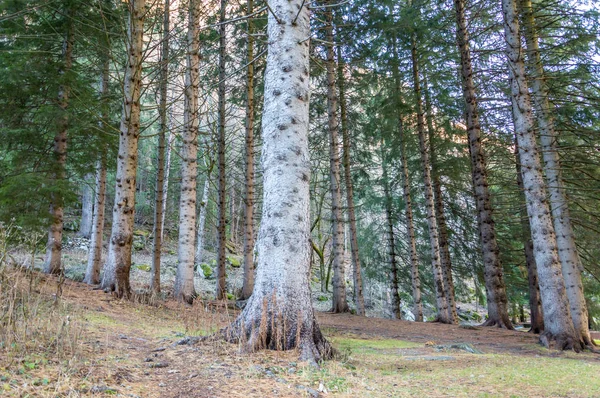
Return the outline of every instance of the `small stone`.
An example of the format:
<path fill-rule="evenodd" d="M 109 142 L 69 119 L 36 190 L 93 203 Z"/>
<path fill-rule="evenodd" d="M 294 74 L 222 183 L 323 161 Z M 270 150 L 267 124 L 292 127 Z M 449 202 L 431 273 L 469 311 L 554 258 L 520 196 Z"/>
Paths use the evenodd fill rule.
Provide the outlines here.
<path fill-rule="evenodd" d="M 166 384 L 164 383 L 159 383 L 158 386 L 161 387 L 166 387 Z"/>
<path fill-rule="evenodd" d="M 169 364 L 165 362 L 156 362 L 158 363 L 154 363 L 150 364 L 150 368 L 165 368 L 169 366 Z"/>

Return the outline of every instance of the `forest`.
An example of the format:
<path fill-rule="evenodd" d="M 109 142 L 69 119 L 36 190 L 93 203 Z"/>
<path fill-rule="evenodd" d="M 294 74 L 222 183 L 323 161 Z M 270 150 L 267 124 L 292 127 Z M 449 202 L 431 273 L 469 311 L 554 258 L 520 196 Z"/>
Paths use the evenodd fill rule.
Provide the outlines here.
<path fill-rule="evenodd" d="M 0 0 L 0 395 L 19 397 L 119 396 L 124 397 L 402 397 L 407 396 L 600 397 L 600 117 L 600 4 L 589 0 L 205 0 Z"/>

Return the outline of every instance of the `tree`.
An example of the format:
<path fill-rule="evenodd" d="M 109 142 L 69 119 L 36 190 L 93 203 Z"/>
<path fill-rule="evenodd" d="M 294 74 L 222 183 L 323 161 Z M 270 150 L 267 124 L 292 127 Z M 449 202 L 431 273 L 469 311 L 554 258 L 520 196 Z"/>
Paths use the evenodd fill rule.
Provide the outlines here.
<path fill-rule="evenodd" d="M 308 5 L 301 0 L 274 0 L 269 3 L 267 67 L 265 73 L 264 107 L 262 120 L 263 146 L 261 159 L 263 174 L 263 215 L 257 242 L 258 252 L 258 263 L 254 291 L 243 311 L 226 331 L 226 337 L 231 341 L 242 342 L 246 348 L 252 351 L 265 348 L 288 350 L 298 348 L 302 358 L 313 360 L 325 359 L 331 357 L 333 349 L 321 333 L 313 312 L 309 285 L 310 255 L 309 237 L 310 231 L 309 196 L 310 169 L 308 151 L 309 57 L 310 21 Z"/>
<path fill-rule="evenodd" d="M 88 173 L 84 178 L 82 197 L 82 205 L 81 209 L 82 211 L 81 220 L 79 228 L 78 235 L 85 238 L 90 238 L 92 230 L 94 207 L 94 189 L 92 185 L 95 179 L 93 173 Z"/>

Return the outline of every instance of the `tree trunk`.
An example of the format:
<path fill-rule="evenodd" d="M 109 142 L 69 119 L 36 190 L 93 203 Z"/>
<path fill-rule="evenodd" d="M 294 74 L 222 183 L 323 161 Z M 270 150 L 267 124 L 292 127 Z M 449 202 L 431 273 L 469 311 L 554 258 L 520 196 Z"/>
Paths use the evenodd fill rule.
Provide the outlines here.
<path fill-rule="evenodd" d="M 382 176 L 383 182 L 386 219 L 388 240 L 388 252 L 390 264 L 389 274 L 390 278 L 390 283 L 392 294 L 392 313 L 396 319 L 401 319 L 402 315 L 400 298 L 399 294 L 398 271 L 398 267 L 396 255 L 396 247 L 394 233 L 394 220 L 392 206 L 392 198 L 390 192 L 389 181 L 387 169 L 388 166 L 386 160 L 384 150 L 384 142 L 382 139 L 381 147 L 382 169 Z"/>
<path fill-rule="evenodd" d="M 161 259 L 163 220 L 163 211 L 164 189 L 165 184 L 164 171 L 167 123 L 167 96 L 168 80 L 170 25 L 170 0 L 164 0 L 161 58 L 160 59 L 161 64 L 159 90 L 160 94 L 159 113 L 160 123 L 158 141 L 157 166 L 155 197 L 155 207 L 153 233 L 154 240 L 153 243 L 151 290 L 156 293 L 160 293 L 160 279 Z"/>
<path fill-rule="evenodd" d="M 175 135 L 172 131 L 173 121 L 172 110 L 169 120 L 170 125 L 167 131 L 165 160 L 164 173 L 163 200 L 162 198 L 162 210 L 161 233 L 160 231 L 161 239 L 161 243 L 164 242 L 165 221 L 167 209 L 168 190 L 170 173 L 171 163 L 171 150 L 173 142 Z"/>
<path fill-rule="evenodd" d="M 87 173 L 84 178 L 82 200 L 82 212 L 80 226 L 77 236 L 89 239 L 91 235 L 93 220 L 95 196 L 94 189 L 92 185 L 95 179 L 95 175 L 92 173 Z"/>
<path fill-rule="evenodd" d="M 199 116 L 199 84 L 200 44 L 199 40 L 200 28 L 200 0 L 190 0 L 188 12 L 187 60 L 185 92 L 184 127 L 182 137 L 181 156 L 182 160 L 181 171 L 182 176 L 180 200 L 178 253 L 178 264 L 174 290 L 174 295 L 177 300 L 191 304 L 196 295 L 194 284 L 194 270 L 195 248 L 196 222 L 197 172 L 197 163 Z"/>
<path fill-rule="evenodd" d="M 440 261 L 440 254 L 438 234 L 438 228 L 435 209 L 434 198 L 431 176 L 429 153 L 428 152 L 429 148 L 425 132 L 424 117 L 419 77 L 416 44 L 416 38 L 413 33 L 411 51 L 415 98 L 417 111 L 417 126 L 423 175 L 423 185 L 427 215 L 427 219 L 432 260 L 432 266 L 436 295 L 437 321 L 444 323 L 453 323 L 445 292 L 443 276 Z"/>
<path fill-rule="evenodd" d="M 487 181 L 486 156 L 482 146 L 481 134 L 473 74 L 464 0 L 454 0 L 457 22 L 457 38 L 461 59 L 461 71 L 463 95 L 465 103 L 467 130 L 472 171 L 472 182 L 475 196 L 480 244 L 484 261 L 486 291 L 488 308 L 488 319 L 483 325 L 502 327 L 508 329 L 513 329 L 508 313 L 508 302 L 505 285 L 503 278 L 503 269 L 500 260 L 488 182 Z"/>
<path fill-rule="evenodd" d="M 329 143 L 330 171 L 330 188 L 332 200 L 332 212 L 331 216 L 332 228 L 333 281 L 333 295 L 332 312 L 341 313 L 349 311 L 346 296 L 346 290 L 344 260 L 344 242 L 343 219 L 341 206 L 340 167 L 338 133 L 339 125 L 337 113 L 337 100 L 335 72 L 336 68 L 333 44 L 333 16 L 331 8 L 327 7 L 324 12 L 326 21 L 325 32 L 327 44 L 326 49 L 327 98 Z"/>
<path fill-rule="evenodd" d="M 59 274 L 62 270 L 62 243 L 64 212 L 63 204 L 64 200 L 62 194 L 58 190 L 52 193 L 50 200 L 50 214 L 51 222 L 48 233 L 47 249 L 45 261 L 43 269 L 45 273 L 54 274 Z M 58 100 L 59 114 L 57 122 L 57 131 L 54 139 L 53 150 L 54 160 L 51 180 L 62 183 L 66 178 L 67 137 L 68 133 L 69 121 L 67 111 L 69 105 L 70 87 L 67 82 L 63 82 L 59 87 Z M 60 76 L 64 79 L 65 74 L 68 74 L 72 67 L 73 61 L 74 29 L 72 17 L 74 16 L 72 8 L 68 13 L 67 31 L 63 43 L 63 64 L 59 72 Z"/>
<path fill-rule="evenodd" d="M 531 231 L 527 217 L 526 204 L 526 199 L 524 193 L 523 182 L 521 176 L 521 163 L 518 148 L 518 144 L 515 138 L 515 150 L 517 174 L 517 183 L 520 191 L 519 195 L 521 204 L 520 209 L 520 215 L 522 230 L 522 237 L 527 268 L 528 277 L 529 297 L 531 324 L 530 332 L 538 334 L 542 333 L 544 329 L 544 324 L 542 307 L 537 270 L 537 266 L 535 260 L 533 248 L 533 243 L 531 237 Z"/>
<path fill-rule="evenodd" d="M 551 108 L 545 83 L 544 71 L 540 54 L 531 0 L 521 0 L 521 10 L 523 18 L 527 48 L 527 55 L 533 101 L 535 108 L 543 159 L 545 163 L 544 169 L 547 181 L 550 205 L 552 211 L 553 221 L 557 241 L 558 253 L 570 307 L 571 316 L 576 332 L 580 334 L 586 345 L 595 345 L 594 341 L 590 336 L 588 322 L 588 314 L 585 300 L 581 275 L 582 266 L 575 242 L 575 238 L 570 216 L 566 192 L 562 176 L 560 160 L 557 145 L 557 134 L 554 127 L 554 122 L 551 112 Z"/>
<path fill-rule="evenodd" d="M 583 339 L 573 326 L 556 244 L 556 238 L 544 183 L 541 164 L 534 133 L 532 115 L 519 32 L 519 25 L 515 0 L 502 0 L 502 9 L 504 16 L 505 35 L 507 46 L 507 56 L 512 98 L 512 109 L 521 162 L 523 183 L 537 266 L 545 321 L 545 331 L 540 337 L 540 342 L 546 346 L 579 351 L 583 348 Z"/>
<path fill-rule="evenodd" d="M 429 144 L 432 180 L 434 193 L 434 200 L 439 233 L 440 259 L 444 282 L 445 294 L 447 298 L 450 318 L 453 323 L 458 323 L 458 318 L 455 301 L 455 294 L 452 273 L 452 267 L 449 246 L 448 229 L 445 216 L 445 207 L 443 203 L 443 197 L 440 178 L 437 165 L 437 157 L 434 142 L 434 132 L 433 117 L 427 79 L 424 73 L 424 92 L 426 113 L 427 129 Z"/>
<path fill-rule="evenodd" d="M 202 201 L 200 204 L 200 210 L 198 218 L 197 236 L 196 249 L 195 261 L 197 265 L 202 264 L 205 241 L 205 227 L 209 195 L 210 181 L 210 177 L 212 165 L 208 170 L 204 184 L 202 197 Z M 202 272 L 201 268 L 198 268 L 198 273 Z"/>
<path fill-rule="evenodd" d="M 226 93 L 225 81 L 226 77 L 226 26 L 225 22 L 226 12 L 226 0 L 221 0 L 220 13 L 220 22 L 219 69 L 218 104 L 218 194 L 217 255 L 217 276 L 216 299 L 222 300 L 227 298 L 226 291 L 226 211 L 226 175 L 225 171 L 226 163 L 225 159 L 226 141 L 225 97 Z"/>
<path fill-rule="evenodd" d="M 246 79 L 247 101 L 246 105 L 245 136 L 245 183 L 244 214 L 244 269 L 243 284 L 240 299 L 245 300 L 251 296 L 254 285 L 254 247 L 255 243 L 254 222 L 255 186 L 254 161 L 254 61 L 254 28 L 253 17 L 249 17 L 247 29 L 247 62 L 248 62 Z M 247 0 L 247 12 L 250 16 L 254 11 L 254 0 Z"/>
<path fill-rule="evenodd" d="M 310 207 L 309 194 L 310 166 L 308 149 L 309 99 L 309 50 L 310 22 L 308 5 L 301 0 L 273 0 L 269 3 L 272 10 L 268 17 L 268 43 L 267 68 L 265 76 L 265 96 L 262 123 L 263 138 L 262 163 L 264 183 L 263 214 L 258 241 L 258 264 L 254 291 L 242 313 L 225 332 L 228 339 L 243 344 L 245 348 L 252 351 L 265 348 L 288 350 L 298 348 L 302 358 L 314 361 L 331 357 L 334 350 L 321 333 L 313 312 L 309 282 L 310 260 Z"/>
<path fill-rule="evenodd" d="M 117 165 L 115 195 L 113 214 L 113 220 L 108 257 L 101 285 L 102 289 L 115 291 L 117 297 L 129 297 L 131 292 L 129 279 L 131 263 L 134 221 L 138 141 L 140 132 L 140 97 L 142 77 L 144 18 L 146 13 L 145 0 L 129 0 L 128 61 L 124 77 L 124 95 L 123 112 L 120 127 L 119 148 Z"/>
<path fill-rule="evenodd" d="M 358 315 L 365 316 L 365 310 L 361 269 L 361 265 L 359 253 L 355 210 L 353 194 L 353 186 L 350 161 L 351 152 L 350 135 L 348 130 L 347 109 L 345 89 L 344 62 L 341 49 L 341 46 L 337 46 L 338 72 L 338 80 L 340 107 L 341 126 L 343 150 L 343 162 L 345 180 L 346 194 L 346 198 L 348 210 L 348 220 L 350 235 L 349 233 L 352 262 L 353 266 L 354 298 L 356 306 L 356 311 Z"/>

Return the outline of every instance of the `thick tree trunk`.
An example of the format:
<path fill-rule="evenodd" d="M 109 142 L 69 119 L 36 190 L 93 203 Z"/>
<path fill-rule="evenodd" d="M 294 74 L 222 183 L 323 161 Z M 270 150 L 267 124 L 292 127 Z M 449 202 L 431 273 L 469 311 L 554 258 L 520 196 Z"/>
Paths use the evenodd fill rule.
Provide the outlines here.
<path fill-rule="evenodd" d="M 43 268 L 45 273 L 54 274 L 62 273 L 62 241 L 64 216 L 63 199 L 62 194 L 58 191 L 51 194 L 50 207 L 50 213 L 51 223 L 49 227 L 46 256 Z M 57 122 L 57 131 L 54 138 L 53 151 L 54 158 L 52 174 L 52 180 L 61 182 L 66 179 L 66 168 L 67 146 L 68 127 L 69 121 L 67 113 L 67 109 L 69 105 L 70 87 L 68 83 L 65 82 L 59 86 L 58 101 L 58 105 L 60 110 Z M 71 9 L 68 13 L 67 31 L 63 43 L 63 64 L 59 73 L 63 77 L 71 70 L 73 62 L 74 30 L 72 17 L 73 13 Z"/>
<path fill-rule="evenodd" d="M 170 0 L 164 0 L 162 36 L 161 61 L 160 81 L 159 86 L 160 95 L 159 112 L 160 123 L 158 141 L 156 185 L 155 192 L 155 205 L 153 235 L 154 239 L 153 244 L 152 267 L 151 271 L 152 277 L 150 285 L 153 292 L 160 293 L 160 277 L 163 223 L 163 206 L 165 179 L 164 174 L 166 140 L 167 120 L 167 97 L 168 79 L 170 27 Z"/>
<path fill-rule="evenodd" d="M 333 41 L 333 16 L 331 8 L 327 6 L 325 10 L 326 58 L 327 94 L 329 144 L 330 170 L 330 186 L 332 209 L 331 219 L 332 225 L 333 284 L 333 295 L 332 312 L 340 313 L 349 311 L 346 296 L 346 290 L 344 256 L 344 238 L 340 180 L 340 164 L 338 135 L 339 125 L 337 113 L 337 104 L 336 81 L 335 73 L 336 69 Z"/>
<path fill-rule="evenodd" d="M 187 61 L 185 89 L 184 128 L 183 130 L 181 156 L 182 160 L 181 171 L 182 176 L 180 200 L 178 253 L 178 264 L 174 290 L 174 295 L 177 300 L 191 304 L 196 295 L 194 284 L 194 268 L 196 224 L 197 169 L 198 136 L 199 120 L 199 84 L 200 44 L 199 40 L 200 22 L 200 0 L 190 0 L 188 12 Z"/>
<path fill-rule="evenodd" d="M 226 0 L 221 0 L 220 15 L 220 21 L 219 72 L 218 101 L 218 193 L 217 256 L 217 275 L 216 298 L 219 300 L 226 299 L 226 243 L 227 238 L 226 233 L 226 174 L 225 170 L 226 164 L 225 158 L 226 142 L 225 98 L 226 94 L 225 80 L 226 76 L 225 68 L 226 66 L 226 26 L 225 22 L 226 8 Z"/>
<path fill-rule="evenodd" d="M 521 162 L 523 183 L 537 266 L 545 321 L 545 331 L 540 337 L 540 342 L 546 346 L 579 351 L 583 348 L 583 339 L 579 332 L 574 329 L 572 321 L 556 243 L 556 238 L 544 183 L 541 164 L 534 133 L 530 99 L 525 73 L 525 68 L 520 40 L 519 25 L 515 0 L 502 0 L 502 9 L 504 17 L 505 36 L 507 45 L 507 56 L 512 98 L 512 109 Z"/>
<path fill-rule="evenodd" d="M 313 360 L 325 359 L 332 356 L 333 349 L 321 333 L 313 312 L 309 282 L 310 260 L 309 236 L 310 232 L 309 192 L 310 164 L 308 151 L 309 97 L 309 47 L 310 27 L 308 6 L 301 0 L 273 0 L 269 3 L 272 10 L 268 18 L 268 43 L 267 68 L 265 76 L 265 97 L 262 123 L 263 139 L 262 164 L 264 181 L 263 214 L 258 240 L 258 264 L 254 291 L 242 313 L 225 332 L 228 339 L 243 344 L 245 348 L 252 351 L 265 348 L 286 350 L 298 349 L 302 358 Z"/>
<path fill-rule="evenodd" d="M 564 183 L 561 173 L 561 167 L 557 144 L 557 134 L 554 127 L 554 122 L 551 112 L 551 108 L 545 83 L 544 71 L 540 54 L 531 0 L 521 0 L 521 10 L 523 18 L 527 48 L 528 65 L 533 101 L 535 108 L 543 159 L 545 163 L 544 169 L 547 181 L 550 205 L 552 211 L 553 223 L 556 235 L 559 256 L 573 323 L 576 331 L 581 335 L 586 345 L 595 345 L 593 340 L 590 336 L 588 322 L 588 314 L 584 294 L 581 273 L 583 267 L 577 250 Z"/>
<path fill-rule="evenodd" d="M 94 173 L 89 173 L 85 175 L 84 180 L 82 198 L 82 212 L 80 225 L 77 235 L 81 237 L 89 239 L 91 235 L 93 220 L 95 196 L 94 189 L 92 185 L 95 181 L 95 177 Z"/>
<path fill-rule="evenodd" d="M 533 248 L 533 243 L 531 237 L 531 230 L 527 216 L 526 203 L 524 192 L 523 182 L 521 176 L 521 163 L 518 148 L 518 144 L 515 137 L 515 148 L 517 179 L 517 183 L 519 188 L 521 201 L 520 212 L 522 231 L 522 238 L 524 246 L 524 251 L 527 269 L 528 277 L 529 297 L 531 325 L 530 332 L 538 334 L 542 333 L 544 329 L 544 324 L 542 306 L 538 278 L 537 268 Z"/>
<path fill-rule="evenodd" d="M 357 315 L 365 316 L 365 311 L 363 291 L 363 286 L 357 234 L 356 218 L 353 193 L 353 186 L 350 159 L 351 147 L 347 116 L 347 107 L 345 93 L 344 61 L 341 50 L 341 46 L 337 46 L 338 70 L 338 80 L 340 107 L 340 111 L 343 151 L 343 162 L 345 180 L 347 207 L 348 205 L 348 217 L 350 245 L 353 268 L 354 296 Z"/>
<path fill-rule="evenodd" d="M 142 62 L 144 17 L 146 13 L 145 0 L 129 0 L 128 60 L 124 78 L 124 98 L 122 118 L 120 128 L 119 147 L 116 177 L 115 198 L 113 212 L 113 220 L 108 257 L 101 286 L 105 290 L 114 291 L 118 297 L 129 297 L 131 292 L 129 279 L 131 263 L 134 221 L 138 141 L 140 132 L 140 97 L 142 78 Z"/>
<path fill-rule="evenodd" d="M 439 233 L 440 259 L 444 280 L 445 293 L 448 301 L 449 315 L 454 323 L 458 323 L 458 315 L 456 310 L 454 284 L 452 274 L 452 267 L 449 246 L 448 229 L 445 216 L 445 207 L 443 201 L 442 187 L 437 164 L 437 152 L 434 143 L 434 130 L 433 117 L 427 79 L 424 73 L 424 92 L 426 112 L 427 130 L 429 143 L 431 170 L 432 179 L 434 194 L 434 200 Z"/>
<path fill-rule="evenodd" d="M 472 182 L 475 196 L 480 244 L 484 261 L 486 291 L 488 310 L 488 319 L 483 325 L 513 329 L 508 313 L 508 304 L 502 266 L 500 260 L 488 182 L 487 181 L 486 156 L 482 146 L 481 134 L 473 74 L 464 0 L 454 0 L 457 22 L 457 38 L 461 59 L 461 71 L 463 95 L 465 102 L 466 118 L 472 173 Z"/>
<path fill-rule="evenodd" d="M 255 243 L 254 222 L 255 185 L 254 164 L 254 52 L 254 27 L 253 18 L 249 17 L 247 31 L 248 35 L 247 42 L 247 60 L 248 64 L 247 69 L 246 84 L 247 96 L 245 130 L 245 148 L 246 152 L 245 163 L 245 175 L 244 222 L 244 271 L 243 284 L 240 299 L 245 300 L 251 296 L 254 285 L 254 247 Z M 254 0 L 247 0 L 247 10 L 248 16 L 253 13 Z"/>
<path fill-rule="evenodd" d="M 415 96 L 417 115 L 417 126 L 423 175 L 423 185 L 427 215 L 427 219 L 431 252 L 432 269 L 436 294 L 437 321 L 444 323 L 453 323 L 445 292 L 443 274 L 440 262 L 440 254 L 438 232 L 438 228 L 436 216 L 430 166 L 429 151 L 425 129 L 424 115 L 421 94 L 416 43 L 416 39 L 413 34 L 412 40 L 411 53 Z"/>
<path fill-rule="evenodd" d="M 388 174 L 387 170 L 388 166 L 383 148 L 385 147 L 383 139 L 381 144 L 382 172 L 382 176 L 383 182 L 386 219 L 386 223 L 388 246 L 388 253 L 390 264 L 389 274 L 390 280 L 390 285 L 392 293 L 391 305 L 394 318 L 401 319 L 402 315 L 400 298 L 399 293 L 398 268 L 396 253 L 396 248 L 394 232 L 394 220 L 392 206 L 392 199 L 390 191 Z"/>
<path fill-rule="evenodd" d="M 202 197 L 200 205 L 200 209 L 198 218 L 197 235 L 196 248 L 195 261 L 197 265 L 202 264 L 205 241 L 205 228 L 208 205 L 210 182 L 210 177 L 212 166 L 208 170 L 204 184 Z M 198 273 L 201 273 L 202 271 L 200 267 L 198 267 Z"/>

